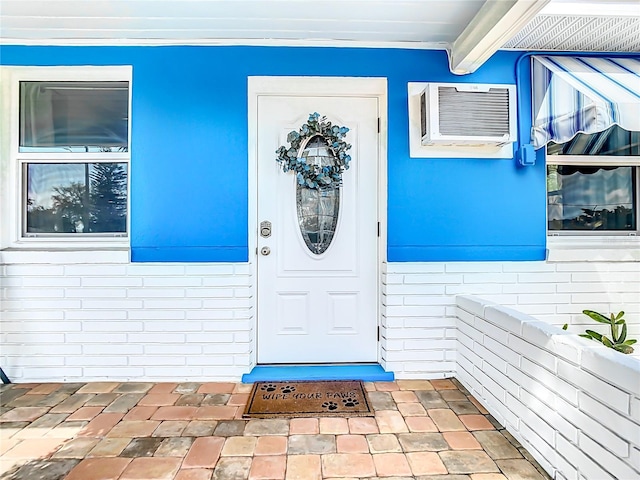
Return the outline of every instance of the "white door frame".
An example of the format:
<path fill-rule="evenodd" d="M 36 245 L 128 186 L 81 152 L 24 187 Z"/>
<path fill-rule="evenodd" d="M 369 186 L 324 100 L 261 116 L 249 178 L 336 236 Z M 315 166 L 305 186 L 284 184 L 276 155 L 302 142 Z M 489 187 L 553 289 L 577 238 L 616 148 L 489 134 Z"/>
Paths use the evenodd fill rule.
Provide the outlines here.
<path fill-rule="evenodd" d="M 257 361 L 257 285 L 258 209 L 257 193 L 258 189 L 257 169 L 258 165 L 257 135 L 258 134 L 258 96 L 309 96 L 321 94 L 350 97 L 370 97 L 378 99 L 380 123 L 378 167 L 378 219 L 380 223 L 380 234 L 378 238 L 377 273 L 378 280 L 377 299 L 377 325 L 381 326 L 382 266 L 386 261 L 387 215 L 387 78 L 337 77 L 267 77 L 255 76 L 248 79 L 248 242 L 253 304 L 252 341 L 253 346 L 251 362 L 254 366 Z M 378 343 L 378 362 L 382 358 L 380 341 Z M 274 163 L 277 156 L 274 150 Z"/>

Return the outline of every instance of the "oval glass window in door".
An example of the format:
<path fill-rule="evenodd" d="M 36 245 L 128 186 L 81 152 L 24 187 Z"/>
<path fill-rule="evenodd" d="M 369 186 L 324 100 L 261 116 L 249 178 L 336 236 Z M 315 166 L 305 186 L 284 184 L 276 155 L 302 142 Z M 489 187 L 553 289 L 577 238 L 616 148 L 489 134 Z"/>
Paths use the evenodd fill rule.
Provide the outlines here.
<path fill-rule="evenodd" d="M 340 187 L 331 186 L 322 188 L 312 189 L 297 183 L 296 190 L 296 200 L 298 221 L 303 240 L 311 252 L 318 255 L 324 253 L 330 245 L 334 237 L 337 225 L 340 205 Z M 332 150 L 323 136 L 317 135 L 310 138 L 306 145 L 302 146 L 300 157 L 305 158 L 307 165 L 330 166 L 337 165 L 337 160 Z"/>

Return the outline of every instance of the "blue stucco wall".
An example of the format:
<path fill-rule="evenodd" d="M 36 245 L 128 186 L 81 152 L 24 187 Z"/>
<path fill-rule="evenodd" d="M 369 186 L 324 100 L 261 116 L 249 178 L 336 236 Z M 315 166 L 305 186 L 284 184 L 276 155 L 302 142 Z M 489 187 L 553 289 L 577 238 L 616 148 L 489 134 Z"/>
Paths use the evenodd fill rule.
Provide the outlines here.
<path fill-rule="evenodd" d="M 499 52 L 474 74 L 461 77 L 449 73 L 445 51 L 333 48 L 186 46 L 152 47 L 71 47 L 0 46 L 0 57 L 2 65 L 133 65 L 131 129 L 131 245 L 133 261 L 248 261 L 247 77 L 254 75 L 294 75 L 387 77 L 388 81 L 388 261 L 542 260 L 545 252 L 545 182 L 544 161 L 538 161 L 535 167 L 518 168 L 515 161 L 476 159 L 415 159 L 409 158 L 407 98 L 407 81 L 515 83 L 516 52 Z M 530 112 L 524 107 L 522 126 L 528 131 Z"/>

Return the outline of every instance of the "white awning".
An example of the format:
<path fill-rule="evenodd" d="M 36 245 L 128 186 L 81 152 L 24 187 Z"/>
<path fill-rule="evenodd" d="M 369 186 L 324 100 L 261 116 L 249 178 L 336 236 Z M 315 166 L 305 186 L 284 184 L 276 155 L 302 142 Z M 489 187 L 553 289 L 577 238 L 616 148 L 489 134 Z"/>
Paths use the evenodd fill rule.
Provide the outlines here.
<path fill-rule="evenodd" d="M 537 56 L 533 56 L 533 109 L 534 119 L 532 131 L 532 142 L 537 149 L 552 141 L 563 144 L 579 133 L 595 133 L 603 131 L 616 124 L 629 131 L 640 131 L 640 58 L 600 57 Z"/>

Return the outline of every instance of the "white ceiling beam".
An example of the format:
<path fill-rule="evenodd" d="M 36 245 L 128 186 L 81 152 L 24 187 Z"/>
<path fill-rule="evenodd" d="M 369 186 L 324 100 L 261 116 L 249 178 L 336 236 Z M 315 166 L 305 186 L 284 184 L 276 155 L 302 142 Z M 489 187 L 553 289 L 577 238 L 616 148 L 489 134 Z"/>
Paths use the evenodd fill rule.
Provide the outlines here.
<path fill-rule="evenodd" d="M 548 4 L 551 0 L 487 0 L 472 20 L 448 50 L 450 69 L 452 73 L 462 75 L 474 72 L 477 69 L 530 21 Z"/>

